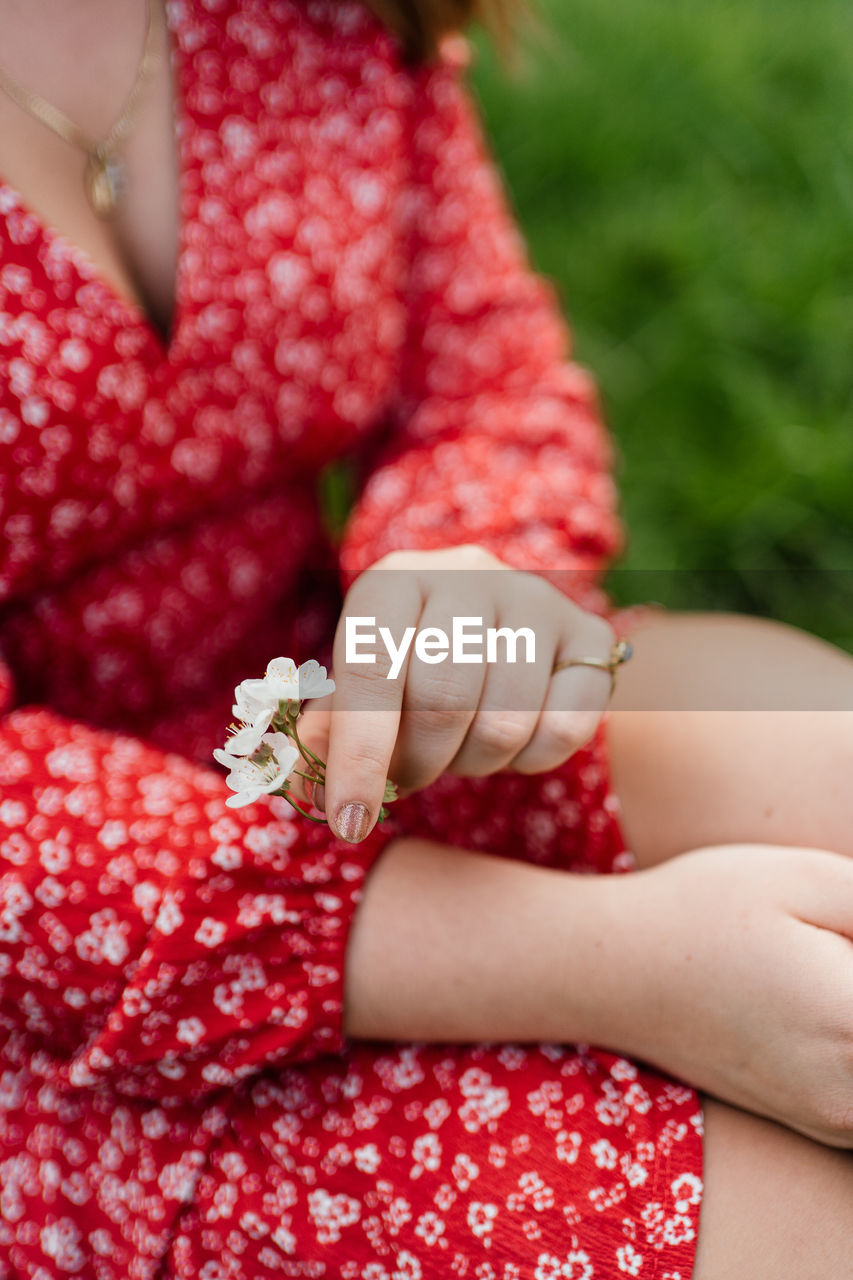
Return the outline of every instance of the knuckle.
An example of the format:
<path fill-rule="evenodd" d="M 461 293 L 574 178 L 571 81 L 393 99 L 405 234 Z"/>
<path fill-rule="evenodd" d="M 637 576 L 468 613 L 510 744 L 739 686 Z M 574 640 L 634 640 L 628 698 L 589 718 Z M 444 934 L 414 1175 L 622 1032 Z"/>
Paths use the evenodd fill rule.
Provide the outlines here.
<path fill-rule="evenodd" d="M 442 734 L 450 732 L 458 728 L 460 724 L 467 723 L 473 713 L 473 707 L 470 694 L 457 685 L 445 685 L 433 684 L 415 699 L 406 710 L 415 731 L 422 731 L 431 734 Z"/>
<path fill-rule="evenodd" d="M 584 746 L 594 737 L 599 721 L 598 713 L 576 710 L 570 710 L 551 713 L 543 719 L 542 734 L 547 744 L 549 754 L 559 754 L 562 759 L 566 759 L 576 751 Z"/>
<path fill-rule="evenodd" d="M 375 652 L 376 662 L 362 666 L 341 664 L 335 674 L 339 685 L 346 685 L 351 699 L 355 696 L 368 697 L 374 702 L 380 699 L 385 702 L 394 702 L 393 690 L 397 682 L 389 677 L 392 666 L 392 660 L 386 649 L 381 647 Z"/>
<path fill-rule="evenodd" d="M 516 582 L 515 589 L 525 593 L 531 600 L 543 601 L 550 605 L 556 604 L 573 608 L 573 602 L 566 597 L 549 579 L 536 572 L 520 569 L 515 571 Z"/>
<path fill-rule="evenodd" d="M 395 549 L 381 557 L 371 566 L 368 572 L 378 569 L 396 566 L 402 561 L 408 553 L 400 549 Z"/>
<path fill-rule="evenodd" d="M 374 562 L 366 572 L 371 575 L 375 570 L 393 569 L 406 569 L 416 565 L 422 553 L 415 550 L 403 549 L 395 549 Z"/>
<path fill-rule="evenodd" d="M 373 739 L 357 739 L 347 744 L 346 753 L 348 769 L 357 771 L 360 775 L 370 775 L 377 774 L 386 775 L 390 754 L 381 743 Z"/>
<path fill-rule="evenodd" d="M 493 555 L 479 544 L 463 544 L 456 549 L 459 560 L 464 567 L 479 568 L 488 568 L 497 567 L 501 562 Z"/>
<path fill-rule="evenodd" d="M 483 713 L 476 717 L 470 737 L 479 752 L 491 757 L 511 757 L 519 752 L 529 738 L 529 726 L 524 717 L 509 712 L 495 711 Z"/>
<path fill-rule="evenodd" d="M 347 617 L 365 615 L 376 615 L 381 623 L 390 600 L 397 604 L 408 602 L 415 611 L 419 595 L 415 579 L 415 574 L 419 566 L 414 552 L 391 552 L 362 572 L 349 588 L 345 597 L 336 632 L 336 644 L 343 642 Z"/>
<path fill-rule="evenodd" d="M 349 587 L 344 598 L 340 624 L 348 614 L 357 614 L 362 612 L 361 601 L 370 594 L 372 584 L 375 580 L 375 572 L 376 566 L 371 566 L 359 574 Z"/>

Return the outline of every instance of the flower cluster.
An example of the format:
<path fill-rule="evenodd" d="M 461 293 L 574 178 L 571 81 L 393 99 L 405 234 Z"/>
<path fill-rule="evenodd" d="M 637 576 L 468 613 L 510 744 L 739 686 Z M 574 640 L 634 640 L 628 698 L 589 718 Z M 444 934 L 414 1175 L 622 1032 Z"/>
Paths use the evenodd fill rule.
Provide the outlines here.
<path fill-rule="evenodd" d="M 214 758 L 228 769 L 227 784 L 234 793 L 225 803 L 236 808 L 252 803 L 264 795 L 281 795 L 307 817 L 314 817 L 301 809 L 289 793 L 290 779 L 293 774 L 306 778 L 316 785 L 324 781 L 324 764 L 300 740 L 296 724 L 304 699 L 324 696 L 334 691 L 334 682 L 315 660 L 298 666 L 289 658 L 277 658 L 270 662 L 262 679 L 245 679 L 235 690 L 235 703 L 231 711 L 236 719 L 224 748 L 215 750 Z M 308 773 L 296 768 L 300 759 L 310 767 Z"/>
<path fill-rule="evenodd" d="M 297 725 L 304 699 L 324 697 L 335 690 L 335 682 L 327 676 L 326 668 L 311 660 L 298 667 L 291 659 L 280 657 L 269 662 L 264 678 L 243 680 L 235 689 L 235 702 L 232 710 L 235 720 L 224 748 L 213 751 L 215 760 L 228 769 L 227 784 L 234 793 L 225 802 L 234 809 L 252 803 L 264 795 L 282 796 L 302 815 L 316 822 L 325 822 L 324 818 L 309 813 L 299 805 L 290 792 L 291 778 L 295 776 L 305 779 L 315 788 L 325 785 L 325 764 L 300 738 Z M 388 803 L 397 797 L 394 784 L 389 781 L 386 785 L 384 800 Z M 380 821 L 387 815 L 384 805 L 379 814 Z"/>

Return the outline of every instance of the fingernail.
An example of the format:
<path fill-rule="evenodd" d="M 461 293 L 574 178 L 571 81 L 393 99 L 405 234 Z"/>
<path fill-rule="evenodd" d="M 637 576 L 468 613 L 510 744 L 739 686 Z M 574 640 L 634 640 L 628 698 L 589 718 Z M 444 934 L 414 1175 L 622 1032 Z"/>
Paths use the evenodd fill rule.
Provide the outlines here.
<path fill-rule="evenodd" d="M 351 843 L 356 843 L 362 840 L 366 834 L 369 823 L 369 811 L 365 805 L 360 803 L 351 802 L 342 806 L 338 811 L 335 826 L 340 837 Z"/>
<path fill-rule="evenodd" d="M 316 808 L 322 812 L 325 812 L 325 789 L 322 784 L 318 784 L 313 788 L 312 797 L 312 802 Z"/>

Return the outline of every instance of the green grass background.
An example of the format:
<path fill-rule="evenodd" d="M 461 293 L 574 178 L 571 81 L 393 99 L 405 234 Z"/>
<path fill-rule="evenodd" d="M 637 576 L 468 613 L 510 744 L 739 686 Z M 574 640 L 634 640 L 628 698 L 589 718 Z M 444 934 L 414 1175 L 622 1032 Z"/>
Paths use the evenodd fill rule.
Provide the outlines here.
<path fill-rule="evenodd" d="M 611 587 L 618 599 L 654 598 L 679 607 L 718 607 L 758 612 L 804 625 L 853 649 L 853 6 L 846 0 L 542 0 L 543 33 L 529 43 L 521 67 L 509 77 L 489 46 L 478 39 L 472 80 L 536 267 L 557 283 L 573 324 L 576 356 L 595 372 L 621 456 L 619 478 L 631 544 Z"/>

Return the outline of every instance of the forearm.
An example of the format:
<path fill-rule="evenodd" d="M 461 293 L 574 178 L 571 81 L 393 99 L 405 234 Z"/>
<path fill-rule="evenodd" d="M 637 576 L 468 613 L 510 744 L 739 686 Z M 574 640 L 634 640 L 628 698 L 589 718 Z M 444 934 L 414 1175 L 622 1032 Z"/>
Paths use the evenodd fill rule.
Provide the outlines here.
<path fill-rule="evenodd" d="M 628 876 L 581 876 L 476 854 L 416 839 L 390 841 L 371 871 L 350 935 L 344 1028 L 352 1037 L 462 1042 L 513 1040 L 592 1044 L 648 1063 L 713 1096 L 836 1146 L 853 1147 L 849 1015 L 851 1004 L 850 908 L 853 868 L 848 859 L 821 851 L 756 845 L 705 848 Z"/>
<path fill-rule="evenodd" d="M 580 876 L 469 852 L 420 839 L 405 838 L 389 845 L 369 876 L 349 942 L 344 1026 L 349 1035 L 361 1038 L 442 1041 L 534 1040 L 600 1043 L 607 1024 L 607 1005 L 618 993 L 609 952 L 623 932 L 621 877 Z"/>

